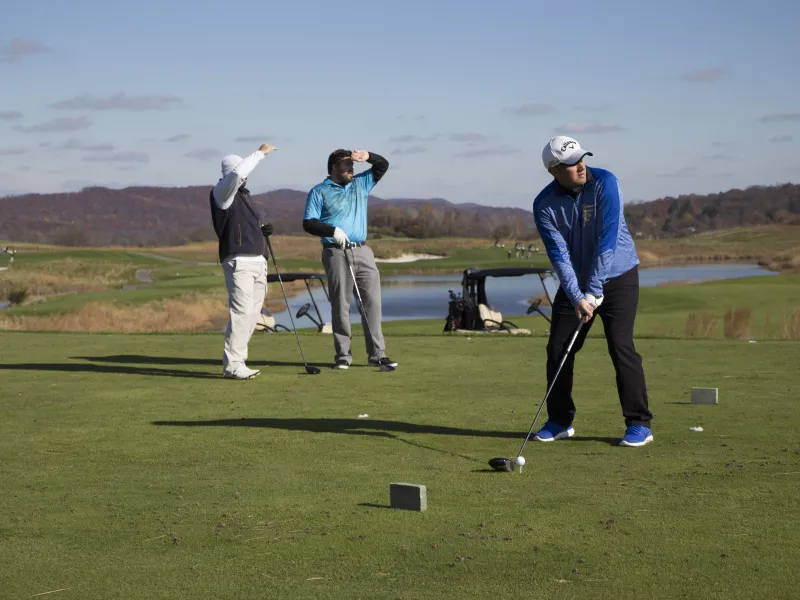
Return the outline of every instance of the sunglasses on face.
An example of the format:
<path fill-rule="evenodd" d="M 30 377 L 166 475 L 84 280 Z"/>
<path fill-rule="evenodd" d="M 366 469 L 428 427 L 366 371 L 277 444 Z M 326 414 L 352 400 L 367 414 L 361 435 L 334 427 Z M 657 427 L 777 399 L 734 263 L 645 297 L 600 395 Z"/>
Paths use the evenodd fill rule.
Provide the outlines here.
<path fill-rule="evenodd" d="M 344 159 L 338 163 L 338 167 L 340 171 L 345 172 L 354 172 L 354 163 L 352 159 Z"/>

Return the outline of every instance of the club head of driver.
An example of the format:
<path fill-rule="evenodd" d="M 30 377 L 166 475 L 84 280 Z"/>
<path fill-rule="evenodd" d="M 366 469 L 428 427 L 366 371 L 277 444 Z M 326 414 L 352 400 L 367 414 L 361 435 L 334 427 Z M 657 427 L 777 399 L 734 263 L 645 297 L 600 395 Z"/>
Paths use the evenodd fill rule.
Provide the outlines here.
<path fill-rule="evenodd" d="M 312 366 L 306 366 L 306 373 L 309 374 L 316 375 L 321 373 L 321 371 L 318 367 Z"/>
<path fill-rule="evenodd" d="M 490 459 L 489 464 L 492 469 L 496 471 L 503 472 L 514 472 L 515 463 L 512 459 L 498 457 Z"/>

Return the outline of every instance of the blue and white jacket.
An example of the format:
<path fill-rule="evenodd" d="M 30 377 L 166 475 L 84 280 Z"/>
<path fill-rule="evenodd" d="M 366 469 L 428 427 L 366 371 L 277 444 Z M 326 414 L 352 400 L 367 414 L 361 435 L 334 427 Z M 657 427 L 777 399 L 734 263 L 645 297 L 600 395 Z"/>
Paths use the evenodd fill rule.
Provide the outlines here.
<path fill-rule="evenodd" d="M 609 171 L 595 168 L 587 169 L 587 182 L 574 198 L 555 180 L 542 190 L 533 202 L 533 213 L 536 225 L 552 265 L 568 298 L 575 305 L 588 294 L 598 297 L 603 296 L 603 286 L 607 281 L 623 274 L 639 264 L 635 246 L 624 219 L 622 193 L 617 178 Z"/>

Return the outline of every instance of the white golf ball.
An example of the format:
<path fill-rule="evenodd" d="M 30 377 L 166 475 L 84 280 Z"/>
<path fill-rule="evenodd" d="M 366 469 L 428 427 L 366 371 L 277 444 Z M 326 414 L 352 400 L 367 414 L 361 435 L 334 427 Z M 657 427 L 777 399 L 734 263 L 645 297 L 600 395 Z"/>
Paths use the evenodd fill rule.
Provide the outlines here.
<path fill-rule="evenodd" d="M 523 466 L 525 463 L 525 458 L 521 456 L 519 456 L 518 458 L 517 456 L 516 462 L 519 466 Z"/>

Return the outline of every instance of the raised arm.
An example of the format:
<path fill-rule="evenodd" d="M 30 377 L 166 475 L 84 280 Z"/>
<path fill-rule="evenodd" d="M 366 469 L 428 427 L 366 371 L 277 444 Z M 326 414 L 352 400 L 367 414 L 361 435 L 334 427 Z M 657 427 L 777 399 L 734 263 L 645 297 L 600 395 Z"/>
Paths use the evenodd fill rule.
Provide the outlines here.
<path fill-rule="evenodd" d="M 374 153 L 361 150 L 357 150 L 352 153 L 353 160 L 357 162 L 368 162 L 372 167 L 368 170 L 358 175 L 354 178 L 364 190 L 368 194 L 386 173 L 389 167 L 389 161 L 382 156 Z"/>
<path fill-rule="evenodd" d="M 234 198 L 237 191 L 260 161 L 270 152 L 277 148 L 267 144 L 263 144 L 257 151 L 246 157 L 230 172 L 221 178 L 215 186 L 213 192 L 215 201 L 218 207 L 222 210 L 227 210 L 230 206 Z"/>

